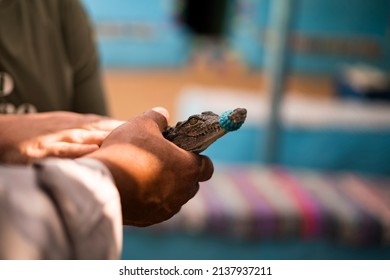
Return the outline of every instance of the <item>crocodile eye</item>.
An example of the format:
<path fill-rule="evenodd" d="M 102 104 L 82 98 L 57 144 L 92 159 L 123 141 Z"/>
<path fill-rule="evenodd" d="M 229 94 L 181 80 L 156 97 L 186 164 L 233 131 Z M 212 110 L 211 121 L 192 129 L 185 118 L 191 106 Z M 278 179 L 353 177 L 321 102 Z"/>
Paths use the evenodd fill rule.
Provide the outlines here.
<path fill-rule="evenodd" d="M 190 118 L 189 121 L 190 126 L 191 125 L 195 125 L 198 121 L 198 119 L 196 118 Z"/>

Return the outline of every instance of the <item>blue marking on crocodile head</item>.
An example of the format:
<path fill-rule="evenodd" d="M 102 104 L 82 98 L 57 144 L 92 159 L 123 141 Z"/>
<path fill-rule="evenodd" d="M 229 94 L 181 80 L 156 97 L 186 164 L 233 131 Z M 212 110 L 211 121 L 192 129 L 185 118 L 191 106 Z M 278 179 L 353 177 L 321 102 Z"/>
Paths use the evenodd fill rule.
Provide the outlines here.
<path fill-rule="evenodd" d="M 234 111 L 232 110 L 228 110 L 221 114 L 219 118 L 219 122 L 222 128 L 227 131 L 233 131 L 237 130 L 241 127 L 244 122 L 245 121 L 236 122 L 232 121 L 229 117 L 229 115 Z"/>

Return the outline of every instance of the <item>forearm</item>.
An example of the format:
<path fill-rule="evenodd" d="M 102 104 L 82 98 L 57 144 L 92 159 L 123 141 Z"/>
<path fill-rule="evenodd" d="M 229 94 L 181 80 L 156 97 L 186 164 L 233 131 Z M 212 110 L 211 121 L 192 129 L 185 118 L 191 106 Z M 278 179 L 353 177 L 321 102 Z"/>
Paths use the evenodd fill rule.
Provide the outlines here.
<path fill-rule="evenodd" d="M 86 115 L 67 112 L 48 112 L 46 113 L 41 113 L 21 115 L 14 115 L 0 116 L 0 162 L 16 164 L 27 163 L 40 158 L 52 157 L 71 158 L 77 158 L 95 151 L 110 132 L 123 122 L 108 118 L 90 114 Z"/>

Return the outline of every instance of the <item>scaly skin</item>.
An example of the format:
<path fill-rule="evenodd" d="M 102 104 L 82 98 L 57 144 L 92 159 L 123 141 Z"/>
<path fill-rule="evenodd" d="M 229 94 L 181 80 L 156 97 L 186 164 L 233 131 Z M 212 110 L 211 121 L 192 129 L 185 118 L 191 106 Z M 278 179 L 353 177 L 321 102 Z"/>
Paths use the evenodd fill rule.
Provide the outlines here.
<path fill-rule="evenodd" d="M 199 153 L 205 150 L 215 141 L 230 131 L 237 130 L 245 122 L 247 111 L 243 108 L 238 108 L 232 111 L 227 111 L 220 116 L 214 113 L 209 111 L 199 114 L 190 116 L 186 121 L 177 123 L 175 127 L 170 127 L 163 133 L 165 138 L 171 141 L 181 148 L 195 153 Z"/>

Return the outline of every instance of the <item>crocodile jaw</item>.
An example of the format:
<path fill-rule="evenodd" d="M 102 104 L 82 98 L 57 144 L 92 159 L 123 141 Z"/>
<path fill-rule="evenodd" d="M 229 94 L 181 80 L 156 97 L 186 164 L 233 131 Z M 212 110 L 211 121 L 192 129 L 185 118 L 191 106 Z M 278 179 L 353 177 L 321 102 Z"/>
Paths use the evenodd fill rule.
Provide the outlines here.
<path fill-rule="evenodd" d="M 227 131 L 226 131 L 221 128 L 219 128 L 213 132 L 201 136 L 195 137 L 188 137 L 186 138 L 186 142 L 182 143 L 177 143 L 173 142 L 182 148 L 188 151 L 194 152 L 195 153 L 199 153 L 203 151 L 207 148 L 214 142 L 221 137 L 227 133 Z"/>

